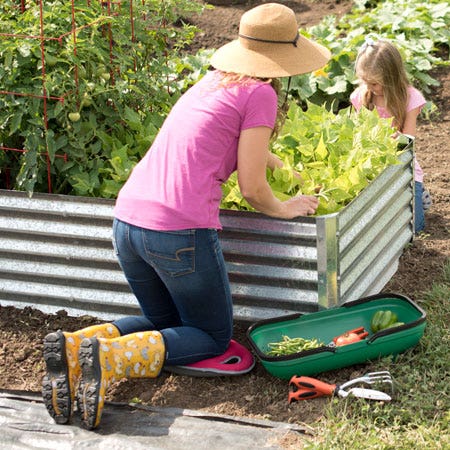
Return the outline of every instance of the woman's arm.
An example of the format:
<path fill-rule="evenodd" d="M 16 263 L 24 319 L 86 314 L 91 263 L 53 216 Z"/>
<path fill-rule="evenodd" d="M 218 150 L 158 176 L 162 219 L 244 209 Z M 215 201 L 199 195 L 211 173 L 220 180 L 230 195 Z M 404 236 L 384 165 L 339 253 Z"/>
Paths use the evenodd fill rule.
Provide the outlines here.
<path fill-rule="evenodd" d="M 284 202 L 279 201 L 274 195 L 266 178 L 266 168 L 272 163 L 277 163 L 272 158 L 269 148 L 269 143 L 272 130 L 267 127 L 257 127 L 241 131 L 238 148 L 238 162 L 237 166 L 238 180 L 241 192 L 245 199 L 257 210 L 269 216 L 287 219 L 312 214 L 316 211 L 318 204 L 318 199 L 313 196 L 296 196 Z"/>

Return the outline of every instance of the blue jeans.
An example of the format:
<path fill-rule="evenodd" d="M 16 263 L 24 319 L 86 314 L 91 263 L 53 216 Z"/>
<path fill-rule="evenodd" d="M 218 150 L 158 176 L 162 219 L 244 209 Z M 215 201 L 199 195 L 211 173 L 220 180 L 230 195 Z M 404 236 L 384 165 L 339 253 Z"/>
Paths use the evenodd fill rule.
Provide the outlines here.
<path fill-rule="evenodd" d="M 415 196 L 414 217 L 415 215 L 414 224 L 414 229 L 416 234 L 423 230 L 425 227 L 425 215 L 424 211 L 422 198 L 423 192 L 423 183 L 415 181 Z"/>
<path fill-rule="evenodd" d="M 139 303 L 143 316 L 132 316 L 119 319 L 113 323 L 123 335 L 140 331 L 157 330 L 162 333 L 166 348 L 166 365 L 184 365 L 225 353 L 229 344 L 233 330 L 233 318 L 232 301 L 228 277 L 217 231 L 210 229 L 193 229 L 163 232 L 144 229 L 115 219 L 113 226 L 113 243 L 120 265 L 131 288 Z"/>

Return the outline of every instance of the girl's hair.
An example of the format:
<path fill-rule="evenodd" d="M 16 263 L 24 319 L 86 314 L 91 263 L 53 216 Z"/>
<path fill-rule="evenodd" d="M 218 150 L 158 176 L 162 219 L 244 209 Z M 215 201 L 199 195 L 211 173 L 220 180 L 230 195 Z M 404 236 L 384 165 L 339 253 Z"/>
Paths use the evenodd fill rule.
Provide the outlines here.
<path fill-rule="evenodd" d="M 383 40 L 375 41 L 367 40 L 359 52 L 356 62 L 355 68 L 358 78 L 371 82 L 380 84 L 383 88 L 383 93 L 385 101 L 385 105 L 394 118 L 394 124 L 399 131 L 402 131 L 406 115 L 406 111 L 408 98 L 408 88 L 410 84 L 408 78 L 401 55 L 397 48 L 389 42 Z M 363 105 L 371 110 L 375 107 L 373 100 L 373 95 L 367 88 L 363 93 Z"/>
<path fill-rule="evenodd" d="M 277 115 L 273 131 L 272 132 L 271 138 L 275 139 L 279 132 L 285 120 L 287 109 L 287 103 L 285 102 L 281 103 L 282 83 L 278 78 L 261 78 L 251 77 L 246 75 L 220 71 L 222 77 L 219 86 L 228 86 L 236 84 L 242 85 L 254 83 L 257 80 L 270 84 L 276 92 L 278 99 L 278 104 Z"/>

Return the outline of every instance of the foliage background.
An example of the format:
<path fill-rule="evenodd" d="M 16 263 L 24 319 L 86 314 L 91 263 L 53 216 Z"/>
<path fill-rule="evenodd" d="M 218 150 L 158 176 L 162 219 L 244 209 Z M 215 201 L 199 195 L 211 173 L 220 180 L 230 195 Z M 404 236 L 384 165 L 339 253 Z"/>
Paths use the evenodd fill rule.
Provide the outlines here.
<path fill-rule="evenodd" d="M 15 149 L 26 149 L 24 153 L 9 151 L 0 152 L 0 167 L 9 169 L 12 187 L 20 190 L 44 192 L 48 190 L 47 173 L 49 161 L 53 193 L 113 197 L 133 166 L 149 147 L 168 110 L 189 82 L 179 58 L 179 50 L 194 37 L 197 28 L 182 22 L 181 17 L 200 11 L 203 6 L 191 1 L 147 0 L 143 2 L 105 2 L 76 0 L 74 9 L 69 1 L 53 0 L 41 2 L 27 2 L 24 13 L 12 1 L 2 2 L 0 9 L 0 29 L 9 31 L 13 36 L 3 34 L 0 39 L 0 88 L 5 94 L 0 97 L 0 146 Z"/>
<path fill-rule="evenodd" d="M 427 185 L 433 196 L 433 207 L 428 211 L 426 233 L 412 243 L 401 256 L 399 269 L 385 289 L 390 292 L 399 292 L 410 297 L 428 312 L 428 325 L 424 336 L 418 346 L 395 360 L 383 360 L 320 374 L 317 378 L 330 383 L 342 382 L 369 371 L 388 369 L 398 382 L 397 396 L 391 404 L 375 404 L 362 401 L 323 398 L 287 406 L 287 383 L 268 375 L 258 363 L 250 374 L 240 377 L 196 378 L 164 374 L 150 383 L 146 380 L 129 380 L 118 383 L 110 392 L 107 400 L 128 403 L 132 401 L 154 406 L 184 408 L 221 415 L 275 420 L 290 423 L 298 423 L 312 432 L 308 435 L 287 432 L 284 441 L 272 444 L 288 449 L 353 449 L 357 448 L 414 450 L 445 449 L 450 447 L 449 421 L 450 397 L 448 390 L 450 373 L 448 364 L 450 276 L 449 266 L 450 244 L 450 211 L 448 191 L 450 168 L 446 150 L 449 146 L 448 125 L 450 121 L 450 76 L 448 65 L 433 70 L 428 74 L 442 83 L 439 87 L 431 86 L 428 98 L 435 103 L 439 111 L 431 122 L 424 117 L 419 120 L 417 140 L 418 155 L 426 174 Z M 49 330 L 61 329 L 71 331 L 96 323 L 97 319 L 87 316 L 70 318 L 63 312 L 49 316 L 30 308 L 23 310 L 10 307 L 0 307 L 0 388 L 39 391 L 43 373 L 42 340 Z M 229 0 L 230 7 L 207 11 L 205 16 L 231 30 L 230 22 L 236 22 L 239 16 L 238 6 L 244 8 L 253 1 Z M 330 2 L 301 0 L 295 3 L 302 17 L 309 14 L 303 8 L 306 2 L 314 13 L 315 1 L 322 15 L 329 11 L 324 5 Z M 245 345 L 245 324 L 236 323 L 234 337 Z M 436 51 L 443 59 L 448 58 L 448 47 L 444 46 Z M 219 37 L 222 27 L 212 26 L 207 29 Z M 370 8 L 385 2 L 370 1 Z M 430 2 L 424 2 L 423 7 L 426 12 Z"/>
<path fill-rule="evenodd" d="M 61 0 L 27 1 L 25 12 L 21 11 L 14 0 L 7 0 L 0 5 L 0 67 L 0 180 L 0 188 L 13 188 L 30 192 L 45 192 L 114 198 L 133 167 L 148 149 L 168 111 L 181 94 L 207 70 L 211 49 L 189 54 L 189 45 L 199 30 L 188 19 L 208 7 L 205 3 L 189 0 L 104 1 L 74 0 L 75 10 L 70 2 Z M 331 62 L 322 70 L 294 79 L 290 89 L 291 98 L 304 107 L 309 102 L 337 110 L 348 105 L 348 97 L 354 86 L 353 64 L 357 50 L 367 36 L 392 39 L 403 52 L 412 81 L 426 93 L 438 83 L 429 73 L 433 67 L 448 64 L 450 7 L 447 2 L 410 0 L 369 2 L 364 0 L 356 0 L 351 13 L 338 20 L 332 15 L 326 17 L 318 24 L 307 29 L 304 34 L 329 47 L 333 55 Z M 423 113 L 429 116 L 435 109 L 431 102 Z"/>

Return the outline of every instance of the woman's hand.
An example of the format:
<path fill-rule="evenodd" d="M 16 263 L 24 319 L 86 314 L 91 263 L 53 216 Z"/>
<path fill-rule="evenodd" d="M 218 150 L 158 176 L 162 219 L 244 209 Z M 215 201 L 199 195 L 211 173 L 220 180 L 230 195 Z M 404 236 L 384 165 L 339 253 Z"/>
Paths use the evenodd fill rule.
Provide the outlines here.
<path fill-rule="evenodd" d="M 270 186 L 267 181 L 266 174 L 266 169 L 271 163 L 276 163 L 277 159 L 272 157 L 269 148 L 269 143 L 272 129 L 266 127 L 257 127 L 241 131 L 238 149 L 238 164 L 237 169 L 239 186 L 242 194 L 249 204 L 259 211 L 269 216 L 286 219 L 291 219 L 300 216 L 305 216 L 309 214 L 314 214 L 318 205 L 318 199 L 313 196 L 297 196 L 290 199 L 288 201 L 282 202 L 275 197 Z"/>
<path fill-rule="evenodd" d="M 319 201 L 317 197 L 308 195 L 298 195 L 284 202 L 287 207 L 288 212 L 292 217 L 285 217 L 289 219 L 301 216 L 305 216 L 310 215 L 315 213 L 319 204 Z"/>

